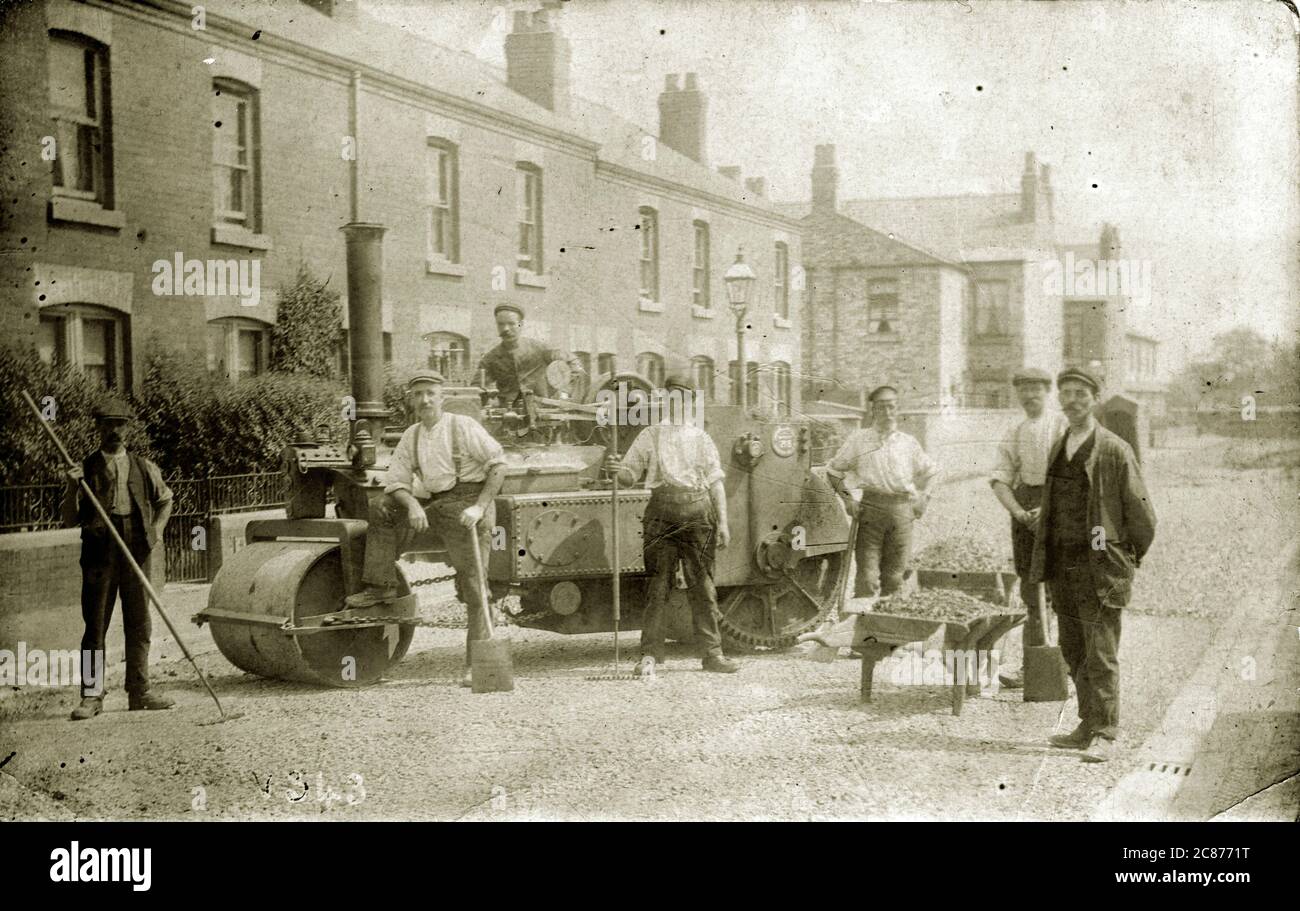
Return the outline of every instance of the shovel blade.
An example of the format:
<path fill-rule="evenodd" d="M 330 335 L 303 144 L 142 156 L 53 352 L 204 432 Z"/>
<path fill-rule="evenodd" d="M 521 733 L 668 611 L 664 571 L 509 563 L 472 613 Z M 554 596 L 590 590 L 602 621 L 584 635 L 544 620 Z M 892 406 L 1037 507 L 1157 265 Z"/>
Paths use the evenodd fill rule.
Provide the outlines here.
<path fill-rule="evenodd" d="M 513 673 L 509 638 L 496 636 L 490 639 L 471 641 L 471 656 L 472 692 L 477 693 L 508 692 L 514 690 Z"/>
<path fill-rule="evenodd" d="M 1068 672 L 1059 647 L 1053 646 L 1031 646 L 1024 649 L 1024 663 L 1023 667 L 1024 681 L 1024 702 L 1063 701 L 1068 698 Z"/>

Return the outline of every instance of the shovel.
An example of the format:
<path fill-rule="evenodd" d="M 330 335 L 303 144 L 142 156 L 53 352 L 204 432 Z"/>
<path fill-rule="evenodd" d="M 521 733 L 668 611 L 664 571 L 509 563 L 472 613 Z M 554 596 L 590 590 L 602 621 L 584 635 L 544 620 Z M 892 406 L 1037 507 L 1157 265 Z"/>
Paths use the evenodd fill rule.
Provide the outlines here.
<path fill-rule="evenodd" d="M 1059 646 L 1048 645 L 1026 646 L 1024 648 L 1023 675 L 1023 698 L 1025 702 L 1062 701 L 1068 698 L 1067 671 Z M 1037 610 L 1040 628 L 1046 638 L 1047 634 L 1045 586 L 1039 582 Z"/>
<path fill-rule="evenodd" d="M 487 634 L 487 639 L 470 641 L 472 693 L 509 692 L 514 689 L 513 672 L 509 637 L 497 635 L 494 629 L 487 594 L 487 580 L 479 547 L 477 525 L 469 529 L 475 570 L 479 581 L 480 606 Z"/>

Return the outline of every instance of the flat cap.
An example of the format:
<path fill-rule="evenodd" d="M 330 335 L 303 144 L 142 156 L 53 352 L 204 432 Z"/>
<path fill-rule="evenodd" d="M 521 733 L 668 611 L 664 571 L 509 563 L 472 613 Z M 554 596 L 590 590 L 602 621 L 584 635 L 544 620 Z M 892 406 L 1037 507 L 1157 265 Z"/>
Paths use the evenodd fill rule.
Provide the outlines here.
<path fill-rule="evenodd" d="M 1090 387 L 1095 395 L 1100 393 L 1101 386 L 1100 381 L 1093 375 L 1079 368 L 1069 368 L 1060 372 L 1057 377 L 1057 383 L 1058 389 L 1064 382 L 1071 381 L 1082 383 Z"/>
<path fill-rule="evenodd" d="M 1037 383 L 1041 383 L 1050 387 L 1052 384 L 1052 378 L 1046 371 L 1036 368 L 1029 367 L 1021 369 L 1015 372 L 1012 379 L 1012 386 L 1018 386 L 1022 384 Z"/>
<path fill-rule="evenodd" d="M 134 411 L 128 403 L 118 397 L 110 396 L 99 403 L 93 410 L 92 414 L 95 420 L 130 420 L 134 418 Z"/>
<path fill-rule="evenodd" d="M 430 369 L 418 371 L 410 376 L 405 386 L 409 390 L 419 383 L 430 383 L 440 385 L 445 384 L 445 379 L 439 372 Z"/>
<path fill-rule="evenodd" d="M 663 382 L 663 386 L 665 390 L 675 388 L 693 392 L 697 388 L 694 376 L 691 372 L 683 370 L 677 370 L 667 374 Z"/>
<path fill-rule="evenodd" d="M 869 402 L 874 402 L 879 394 L 887 390 L 894 392 L 896 396 L 899 393 L 896 387 L 886 384 L 877 387 L 871 391 L 867 398 Z"/>
<path fill-rule="evenodd" d="M 525 318 L 525 312 L 521 306 L 513 303 L 502 303 L 495 307 L 493 312 L 495 316 L 503 312 L 515 312 L 521 321 Z"/>

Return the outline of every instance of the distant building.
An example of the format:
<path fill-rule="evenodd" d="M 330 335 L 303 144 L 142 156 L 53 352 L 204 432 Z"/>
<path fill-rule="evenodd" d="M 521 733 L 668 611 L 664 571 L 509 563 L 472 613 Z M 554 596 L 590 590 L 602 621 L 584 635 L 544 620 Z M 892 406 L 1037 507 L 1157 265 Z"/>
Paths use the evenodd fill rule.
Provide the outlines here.
<path fill-rule="evenodd" d="M 885 381 L 899 384 L 913 407 L 1006 407 L 1014 404 L 1010 378 L 1023 365 L 1055 371 L 1067 365 L 1086 365 L 1106 378 L 1107 392 L 1132 391 L 1158 398 L 1157 341 L 1149 329 L 1131 330 L 1126 318 L 1129 286 L 1099 285 L 1094 270 L 1109 257 L 1118 260 L 1118 232 L 1107 224 L 1097 245 L 1065 247 L 1057 244 L 1049 166 L 1027 153 L 1019 194 L 980 194 L 839 201 L 834 145 L 819 145 L 813 158 L 811 202 L 784 205 L 785 212 L 803 217 L 807 290 L 803 347 L 808 374 L 819 379 L 804 390 L 805 398 L 858 402 L 863 392 Z M 1088 281 L 1084 261 L 1090 259 L 1094 277 Z M 1135 365 L 1131 375 L 1125 371 L 1132 351 Z"/>
<path fill-rule="evenodd" d="M 763 181 L 713 170 L 705 159 L 708 99 L 694 74 L 666 75 L 657 131 L 645 130 L 570 91 L 569 48 L 552 11 L 518 12 L 506 41 L 506 72 L 369 18 L 350 2 L 206 3 L 42 0 L 6 8 L 0 43 L 0 123 L 6 136 L 3 232 L 10 255 L 0 258 L 0 334 L 83 369 L 115 389 L 135 386 L 150 347 L 182 352 L 231 379 L 265 371 L 278 287 L 291 281 L 301 260 L 346 296 L 343 224 L 357 220 L 384 224 L 383 321 L 386 351 L 399 370 L 431 365 L 463 381 L 495 338 L 492 309 L 505 300 L 527 307 L 529 332 L 574 351 L 595 371 L 637 369 L 654 379 L 676 363 L 690 363 L 718 400 L 734 396 L 735 332 L 721 278 L 741 247 L 759 279 L 747 352 L 756 369 L 750 382 L 772 408 L 793 409 L 800 361 L 800 225 L 764 198 Z M 157 293 L 155 264 L 177 259 L 257 269 L 257 295 L 241 297 L 223 282 Z"/>

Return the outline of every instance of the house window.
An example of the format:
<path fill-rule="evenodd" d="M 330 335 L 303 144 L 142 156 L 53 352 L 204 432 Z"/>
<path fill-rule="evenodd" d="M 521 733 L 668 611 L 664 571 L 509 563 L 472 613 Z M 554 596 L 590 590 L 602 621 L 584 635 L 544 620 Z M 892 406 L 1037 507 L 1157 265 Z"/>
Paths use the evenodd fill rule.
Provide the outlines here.
<path fill-rule="evenodd" d="M 775 278 L 774 283 L 774 313 L 777 318 L 788 320 L 790 315 L 789 300 L 789 257 L 787 244 L 779 242 L 775 244 L 774 259 Z"/>
<path fill-rule="evenodd" d="M 216 220 L 221 223 L 238 225 L 254 232 L 258 230 L 257 203 L 259 188 L 257 138 L 258 128 L 256 92 L 249 86 L 227 80 L 217 80 L 213 86 L 213 156 L 214 212 Z"/>
<path fill-rule="evenodd" d="M 702 221 L 694 221 L 693 287 L 693 305 L 703 309 L 710 308 L 710 241 L 708 224 Z"/>
<path fill-rule="evenodd" d="M 752 408 L 757 404 L 759 395 L 759 368 L 756 362 L 748 361 L 746 373 L 746 396 L 747 406 Z M 731 405 L 739 404 L 739 374 L 736 360 L 731 360 L 728 370 L 731 388 Z"/>
<path fill-rule="evenodd" d="M 468 385 L 471 379 L 471 370 L 468 339 L 455 333 L 435 332 L 425 336 L 429 343 L 429 353 L 427 365 L 442 375 L 449 385 Z"/>
<path fill-rule="evenodd" d="M 876 279 L 868 282 L 868 332 L 872 334 L 888 335 L 898 331 L 898 285 L 895 279 Z"/>
<path fill-rule="evenodd" d="M 1011 329 L 1008 302 L 1008 284 L 1002 280 L 976 283 L 975 314 L 975 332 L 977 337 L 998 337 L 1008 335 Z"/>
<path fill-rule="evenodd" d="M 1104 333 L 1103 316 L 1100 302 L 1078 301 L 1066 301 L 1064 305 L 1063 346 L 1063 357 L 1069 365 L 1085 365 L 1102 358 Z"/>
<path fill-rule="evenodd" d="M 617 370 L 617 359 L 615 354 L 611 353 L 603 353 L 598 356 L 598 360 L 597 369 L 598 373 L 606 377 L 612 376 Z"/>
<path fill-rule="evenodd" d="M 643 207 L 639 210 L 640 252 L 640 296 L 645 300 L 659 301 L 659 243 L 657 214 L 653 208 Z"/>
<path fill-rule="evenodd" d="M 657 388 L 662 387 L 665 375 L 664 361 L 661 355 L 650 352 L 643 352 L 636 357 L 636 369 L 639 374 L 647 379 L 652 387 Z"/>
<path fill-rule="evenodd" d="M 49 79 L 50 109 L 55 140 L 55 157 L 53 163 L 53 187 L 56 194 L 94 202 L 104 207 L 111 207 L 111 159 L 110 155 L 108 53 L 107 48 L 84 37 L 62 32 L 51 32 L 49 51 Z"/>
<path fill-rule="evenodd" d="M 692 359 L 692 367 L 694 382 L 697 388 L 703 395 L 705 402 L 715 401 L 715 379 L 714 362 L 706 356 L 697 356 Z"/>
<path fill-rule="evenodd" d="M 777 412 L 778 417 L 784 419 L 790 417 L 792 409 L 792 392 L 791 369 L 789 364 L 782 362 L 775 362 L 772 366 L 774 389 L 776 398 Z"/>
<path fill-rule="evenodd" d="M 207 367 L 209 372 L 223 376 L 230 380 L 238 380 L 262 374 L 268 369 L 269 341 L 269 328 L 266 324 L 250 319 L 224 318 L 211 321 L 207 324 Z"/>
<path fill-rule="evenodd" d="M 519 163 L 516 172 L 516 194 L 519 228 L 519 242 L 517 256 L 517 267 L 540 275 L 543 271 L 542 252 L 542 177 L 540 169 L 528 163 Z"/>
<path fill-rule="evenodd" d="M 107 308 L 88 305 L 67 305 L 43 309 L 40 315 L 36 348 L 42 360 L 50 364 L 60 364 L 78 369 L 96 384 L 107 389 L 125 389 L 128 384 L 125 350 L 128 328 L 127 317 Z"/>
<path fill-rule="evenodd" d="M 427 207 L 427 255 L 429 259 L 454 263 L 459 262 L 458 235 L 459 214 L 458 209 L 458 157 L 456 145 L 431 138 L 428 142 Z"/>

